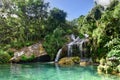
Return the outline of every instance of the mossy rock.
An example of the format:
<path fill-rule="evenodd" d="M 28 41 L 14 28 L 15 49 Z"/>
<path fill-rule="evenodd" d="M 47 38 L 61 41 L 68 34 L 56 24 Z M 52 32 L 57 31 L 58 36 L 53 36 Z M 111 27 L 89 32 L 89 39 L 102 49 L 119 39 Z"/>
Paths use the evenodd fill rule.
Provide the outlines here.
<path fill-rule="evenodd" d="M 74 62 L 71 57 L 67 57 L 60 59 L 61 60 L 57 63 L 61 66 L 69 66 L 74 65 Z"/>
<path fill-rule="evenodd" d="M 100 65 L 105 65 L 106 61 L 103 57 L 101 60 L 100 58 Z"/>
<path fill-rule="evenodd" d="M 98 73 L 102 73 L 106 70 L 104 70 L 104 66 L 103 65 L 99 65 L 97 68 Z"/>
<path fill-rule="evenodd" d="M 80 62 L 80 58 L 78 57 L 65 57 L 61 59 L 60 59 L 58 63 L 59 65 L 64 66 L 70 66 L 75 64 L 79 64 Z"/>
<path fill-rule="evenodd" d="M 75 64 L 79 64 L 80 62 L 80 58 L 78 57 L 72 57 L 72 60 Z"/>

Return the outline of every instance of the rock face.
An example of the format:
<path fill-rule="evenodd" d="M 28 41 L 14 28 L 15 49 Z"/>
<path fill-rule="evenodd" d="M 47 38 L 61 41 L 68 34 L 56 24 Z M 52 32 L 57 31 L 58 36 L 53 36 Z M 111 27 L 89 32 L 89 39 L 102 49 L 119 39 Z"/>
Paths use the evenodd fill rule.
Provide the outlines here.
<path fill-rule="evenodd" d="M 14 57 L 13 57 L 9 60 L 12 62 L 25 62 L 38 61 L 49 61 L 50 59 L 50 58 L 47 54 L 41 43 L 37 43 L 32 45 L 31 46 L 22 48 L 21 50 L 17 51 L 14 53 Z"/>

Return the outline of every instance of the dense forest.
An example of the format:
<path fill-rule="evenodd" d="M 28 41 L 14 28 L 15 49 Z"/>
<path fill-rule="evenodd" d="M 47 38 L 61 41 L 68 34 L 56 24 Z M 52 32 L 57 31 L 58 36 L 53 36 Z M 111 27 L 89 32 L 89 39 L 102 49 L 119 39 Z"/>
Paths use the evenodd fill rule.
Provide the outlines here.
<path fill-rule="evenodd" d="M 67 39 L 67 35 L 74 34 L 82 38 L 84 34 L 88 34 L 89 35 L 90 43 L 90 53 L 92 58 L 94 62 L 98 62 L 101 58 L 109 58 L 113 57 L 119 61 L 120 61 L 120 3 L 118 0 L 114 0 L 107 8 L 104 8 L 103 6 L 96 4 L 95 5 L 90 12 L 86 15 L 82 15 L 78 18 L 71 21 L 66 20 L 67 13 L 57 8 L 50 9 L 49 4 L 43 0 L 3 0 L 3 4 L 4 4 L 0 9 L 0 63 L 4 63 L 9 62 L 10 57 L 13 57 L 14 51 L 13 52 L 9 49 L 13 49 L 18 50 L 26 46 L 27 46 L 31 45 L 40 41 L 43 45 L 48 54 L 51 56 L 51 59 L 55 59 L 54 58 L 57 52 L 65 43 L 69 42 L 69 39 Z"/>

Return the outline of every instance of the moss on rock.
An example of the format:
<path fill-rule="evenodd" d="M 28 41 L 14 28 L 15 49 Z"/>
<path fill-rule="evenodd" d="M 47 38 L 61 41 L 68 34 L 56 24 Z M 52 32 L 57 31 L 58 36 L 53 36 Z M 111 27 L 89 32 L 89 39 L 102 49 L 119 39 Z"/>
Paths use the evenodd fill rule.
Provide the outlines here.
<path fill-rule="evenodd" d="M 60 60 L 58 63 L 60 66 L 70 66 L 76 64 L 78 64 L 80 62 L 80 58 L 78 57 L 65 57 L 61 59 Z"/>

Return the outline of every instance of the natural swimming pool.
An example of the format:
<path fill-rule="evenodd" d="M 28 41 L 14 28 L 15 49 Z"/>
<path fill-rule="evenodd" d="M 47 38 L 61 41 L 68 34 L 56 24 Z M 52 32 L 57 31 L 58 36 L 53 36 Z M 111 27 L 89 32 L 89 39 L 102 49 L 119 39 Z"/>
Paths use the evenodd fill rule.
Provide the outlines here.
<path fill-rule="evenodd" d="M 30 63 L 26 64 L 1 64 L 0 67 L 0 80 L 120 80 L 120 77 L 111 75 L 105 75 L 103 74 L 99 75 L 96 70 L 96 66 L 90 66 L 82 67 L 75 65 L 77 66 L 63 67 L 59 67 L 58 65 L 47 63 Z"/>

